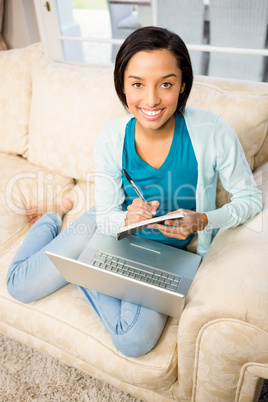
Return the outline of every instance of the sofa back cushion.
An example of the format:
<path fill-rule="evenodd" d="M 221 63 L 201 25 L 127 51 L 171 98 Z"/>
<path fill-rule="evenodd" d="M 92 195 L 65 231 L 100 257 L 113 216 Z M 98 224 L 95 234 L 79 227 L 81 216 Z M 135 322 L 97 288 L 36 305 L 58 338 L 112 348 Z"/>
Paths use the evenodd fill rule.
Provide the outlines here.
<path fill-rule="evenodd" d="M 126 114 L 118 99 L 113 86 L 113 68 L 105 68 L 83 67 L 57 63 L 49 60 L 40 53 L 36 52 L 32 58 L 32 71 L 33 89 L 29 133 L 29 161 L 40 166 L 48 168 L 69 177 L 84 180 L 94 172 L 93 153 L 99 131 L 109 122 Z"/>
<path fill-rule="evenodd" d="M 54 62 L 48 59 L 39 51 L 34 51 L 32 55 L 32 80 L 33 89 L 29 128 L 29 162 L 51 169 L 60 174 L 77 179 L 83 180 L 94 177 L 94 168 L 93 153 L 99 131 L 109 122 L 121 117 L 126 113 L 115 92 L 113 82 L 113 68 L 82 67 Z M 267 136 L 268 118 L 268 83 L 249 82 L 202 76 L 196 76 L 188 105 L 209 109 L 218 113 L 227 121 L 237 134 L 243 147 L 252 170 L 268 159 Z"/>
<path fill-rule="evenodd" d="M 242 145 L 247 159 L 252 170 L 256 168 L 268 158 L 268 83 L 251 82 L 202 76 L 196 76 L 193 87 L 188 103 L 188 105 L 209 109 L 219 114 L 233 129 L 236 133 Z"/>
<path fill-rule="evenodd" d="M 0 51 L 0 152 L 17 155 L 16 154 L 26 155 L 28 138 L 28 126 L 31 95 L 31 70 L 30 57 L 32 46 L 26 48 L 4 51 Z"/>

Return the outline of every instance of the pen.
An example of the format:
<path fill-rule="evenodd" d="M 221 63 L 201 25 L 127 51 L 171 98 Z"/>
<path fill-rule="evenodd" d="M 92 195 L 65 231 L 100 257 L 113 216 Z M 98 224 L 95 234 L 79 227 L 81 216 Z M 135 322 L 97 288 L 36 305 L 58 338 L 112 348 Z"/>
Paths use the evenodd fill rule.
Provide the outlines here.
<path fill-rule="evenodd" d="M 144 197 L 135 184 L 129 175 L 126 171 L 126 170 L 123 169 L 123 172 L 126 178 L 135 191 L 139 197 L 140 198 L 145 202 L 148 204 Z"/>

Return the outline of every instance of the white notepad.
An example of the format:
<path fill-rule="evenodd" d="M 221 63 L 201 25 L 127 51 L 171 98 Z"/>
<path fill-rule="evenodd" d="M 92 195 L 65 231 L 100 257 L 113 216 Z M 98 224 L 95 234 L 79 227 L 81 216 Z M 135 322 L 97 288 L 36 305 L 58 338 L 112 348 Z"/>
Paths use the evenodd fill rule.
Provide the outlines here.
<path fill-rule="evenodd" d="M 172 214 L 168 214 L 156 217 L 133 224 L 125 226 L 117 233 L 117 240 L 120 240 L 147 227 L 148 225 L 156 223 L 162 223 L 167 220 L 181 219 L 182 218 L 186 216 L 186 212 L 179 212 Z"/>

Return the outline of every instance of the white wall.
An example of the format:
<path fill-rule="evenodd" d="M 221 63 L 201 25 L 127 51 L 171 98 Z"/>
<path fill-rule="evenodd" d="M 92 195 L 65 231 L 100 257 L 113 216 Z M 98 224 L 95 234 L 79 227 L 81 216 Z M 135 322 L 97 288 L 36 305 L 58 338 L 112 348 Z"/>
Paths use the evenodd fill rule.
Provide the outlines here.
<path fill-rule="evenodd" d="M 40 37 L 35 13 L 34 4 L 33 0 L 5 0 L 4 11 L 3 37 L 9 49 L 16 48 L 21 48 L 29 45 L 36 42 L 40 41 Z"/>

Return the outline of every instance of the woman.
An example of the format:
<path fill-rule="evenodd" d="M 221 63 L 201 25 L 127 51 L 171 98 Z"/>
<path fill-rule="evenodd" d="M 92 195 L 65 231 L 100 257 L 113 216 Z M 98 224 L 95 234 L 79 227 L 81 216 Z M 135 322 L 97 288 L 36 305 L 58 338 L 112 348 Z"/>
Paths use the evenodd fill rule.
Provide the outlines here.
<path fill-rule="evenodd" d="M 185 107 L 192 85 L 193 77 L 191 64 L 187 48 L 179 36 L 164 29 L 155 27 L 144 27 L 132 33 L 122 45 L 116 59 L 114 74 L 115 87 L 119 98 L 131 114 L 108 125 L 100 134 L 95 153 L 96 171 L 96 219 L 98 227 L 103 233 L 115 235 L 122 226 L 149 218 L 158 213 L 171 213 L 179 209 L 186 211 L 186 216 L 179 220 L 166 221 L 164 225 L 154 225 L 137 234 L 175 247 L 186 248 L 194 233 L 198 231 L 198 253 L 204 257 L 217 229 L 234 227 L 247 221 L 262 210 L 261 195 L 254 181 L 241 146 L 234 132 L 218 115 L 206 110 Z M 49 294 L 64 286 L 66 282 L 45 255 L 46 249 L 73 258 L 78 258 L 95 228 L 95 210 L 88 211 L 66 230 L 60 233 L 62 216 L 72 207 L 71 201 L 65 198 L 62 204 L 39 204 L 26 212 L 31 222 L 35 222 L 8 270 L 7 287 L 12 296 L 23 302 L 36 300 Z M 109 332 L 116 347 L 124 354 L 135 357 L 145 354 L 155 346 L 164 328 L 167 316 L 84 288 L 78 287 Z M 217 210 L 215 205 L 217 177 L 219 173 L 223 186 L 232 194 L 230 203 Z M 137 198 L 134 191 L 123 175 L 123 168 L 129 173 L 135 183 L 141 188 L 147 202 Z M 79 225 L 86 225 L 87 231 L 76 230 Z"/>

